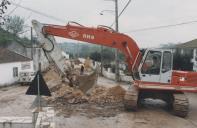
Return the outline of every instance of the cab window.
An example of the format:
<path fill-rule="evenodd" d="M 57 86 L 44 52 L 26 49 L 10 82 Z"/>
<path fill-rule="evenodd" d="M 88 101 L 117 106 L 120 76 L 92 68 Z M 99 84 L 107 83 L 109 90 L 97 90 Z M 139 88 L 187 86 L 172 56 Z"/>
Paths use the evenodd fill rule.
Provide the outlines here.
<path fill-rule="evenodd" d="M 151 74 L 156 75 L 160 74 L 161 57 L 161 52 L 157 51 L 149 51 L 143 64 L 142 67 L 141 73 L 144 74 Z"/>
<path fill-rule="evenodd" d="M 162 73 L 164 73 L 170 70 L 171 70 L 172 66 L 172 56 L 171 52 L 167 52 L 167 51 L 163 53 L 163 57 L 162 68 Z"/>

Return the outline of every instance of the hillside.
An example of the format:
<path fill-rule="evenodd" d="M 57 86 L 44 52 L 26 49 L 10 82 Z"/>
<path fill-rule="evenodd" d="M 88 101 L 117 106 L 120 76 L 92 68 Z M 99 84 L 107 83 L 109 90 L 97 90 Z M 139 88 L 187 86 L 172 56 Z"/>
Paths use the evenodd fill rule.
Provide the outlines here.
<path fill-rule="evenodd" d="M 79 54 L 79 57 L 86 57 L 90 55 L 91 53 L 96 52 L 100 52 L 101 50 L 101 46 L 92 44 L 79 43 L 67 42 L 63 42 L 65 43 L 60 43 L 59 46 L 66 52 L 73 55 L 74 56 L 78 56 Z"/>
<path fill-rule="evenodd" d="M 75 58 L 76 57 L 81 57 L 85 58 L 89 57 L 93 59 L 93 58 L 97 56 L 97 57 L 101 56 L 101 47 L 102 46 L 93 44 L 85 43 L 79 43 L 67 42 L 63 42 L 65 43 L 60 43 L 59 45 L 62 49 L 63 50 L 67 53 L 71 55 L 70 56 Z M 105 59 L 109 61 L 115 60 L 114 59 L 114 50 L 116 49 L 112 48 L 111 48 L 103 46 L 103 57 L 104 61 Z M 123 60 L 124 62 L 124 56 L 121 52 L 119 55 L 120 60 Z"/>

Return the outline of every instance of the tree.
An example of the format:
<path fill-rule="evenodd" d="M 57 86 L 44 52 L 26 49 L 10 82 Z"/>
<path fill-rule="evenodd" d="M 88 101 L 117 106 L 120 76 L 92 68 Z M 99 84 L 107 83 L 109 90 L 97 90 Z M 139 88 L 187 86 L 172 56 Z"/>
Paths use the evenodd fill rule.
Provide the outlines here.
<path fill-rule="evenodd" d="M 182 54 L 178 51 L 176 51 L 173 56 L 173 69 L 175 70 L 188 71 L 192 71 L 193 69 L 193 63 L 191 63 L 192 55 L 190 54 Z"/>
<path fill-rule="evenodd" d="M 96 52 L 91 53 L 90 55 L 90 59 L 94 60 L 95 61 L 99 61 L 100 63 L 101 59 L 101 54 L 100 53 L 96 51 Z"/>
<path fill-rule="evenodd" d="M 19 16 L 11 16 L 7 19 L 9 20 L 5 23 L 5 29 L 9 32 L 15 35 L 18 35 L 19 33 L 19 32 L 23 31 L 24 25 L 24 19 Z"/>
<path fill-rule="evenodd" d="M 114 60 L 115 58 L 114 53 L 110 48 L 106 48 L 104 49 L 103 50 L 103 54 L 102 54 L 104 62 L 107 62 L 108 63 Z"/>

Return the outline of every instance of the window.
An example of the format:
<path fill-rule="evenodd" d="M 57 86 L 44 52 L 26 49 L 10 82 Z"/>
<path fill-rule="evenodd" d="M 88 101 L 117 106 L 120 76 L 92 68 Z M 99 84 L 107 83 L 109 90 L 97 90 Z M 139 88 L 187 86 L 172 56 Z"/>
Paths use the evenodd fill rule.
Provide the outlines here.
<path fill-rule="evenodd" d="M 172 56 L 171 52 L 164 52 L 163 54 L 163 58 L 162 69 L 162 73 L 164 73 L 170 70 L 171 70 L 172 66 Z"/>
<path fill-rule="evenodd" d="M 141 74 L 152 74 L 156 75 L 160 74 L 161 57 L 161 52 L 157 51 L 149 51 L 143 64 L 141 72 L 143 73 Z"/>
<path fill-rule="evenodd" d="M 13 77 L 18 77 L 18 67 L 13 67 Z"/>
<path fill-rule="evenodd" d="M 23 62 L 21 65 L 21 70 L 30 69 L 31 67 L 31 63 L 29 62 Z"/>
<path fill-rule="evenodd" d="M 197 61 L 197 49 L 193 49 L 195 50 L 195 61 Z"/>

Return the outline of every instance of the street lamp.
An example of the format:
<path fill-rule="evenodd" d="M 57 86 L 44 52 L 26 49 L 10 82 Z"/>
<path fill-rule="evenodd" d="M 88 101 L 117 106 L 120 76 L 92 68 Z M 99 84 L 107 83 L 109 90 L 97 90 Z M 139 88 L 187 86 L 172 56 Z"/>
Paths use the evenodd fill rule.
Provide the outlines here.
<path fill-rule="evenodd" d="M 99 14 L 101 15 L 105 15 L 103 13 L 105 12 L 114 13 L 114 10 L 102 10 Z"/>

